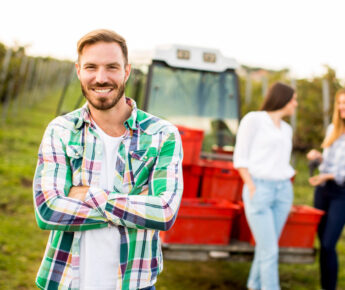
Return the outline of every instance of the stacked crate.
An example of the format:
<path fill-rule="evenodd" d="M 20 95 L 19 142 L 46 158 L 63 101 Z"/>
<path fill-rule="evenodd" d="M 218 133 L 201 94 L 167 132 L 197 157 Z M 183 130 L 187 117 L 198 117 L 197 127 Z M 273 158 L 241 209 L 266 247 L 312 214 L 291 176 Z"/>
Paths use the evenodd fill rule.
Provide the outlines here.
<path fill-rule="evenodd" d="M 243 183 L 238 171 L 234 169 L 232 161 L 203 159 L 200 158 L 204 131 L 181 126 L 177 126 L 181 136 L 184 153 L 183 166 L 184 191 L 178 216 L 173 228 L 166 232 L 161 232 L 161 237 L 164 243 L 181 244 L 203 244 L 226 245 L 230 243 L 230 238 L 256 244 L 247 223 L 242 200 L 242 191 Z M 307 206 L 294 206 L 283 230 L 279 243 L 280 247 L 294 247 L 309 248 L 313 247 L 317 227 L 323 212 Z"/>
<path fill-rule="evenodd" d="M 184 189 L 183 198 L 195 198 L 200 197 L 209 199 L 226 200 L 232 202 L 241 200 L 241 195 L 243 183 L 237 170 L 235 170 L 231 161 L 219 160 L 201 159 L 200 156 L 203 138 L 203 131 L 201 130 L 178 126 L 182 141 L 184 153 L 183 166 Z"/>
<path fill-rule="evenodd" d="M 166 232 L 161 232 L 161 237 L 164 243 L 191 244 L 202 244 L 225 245 L 229 244 L 231 235 L 233 222 L 240 206 L 232 202 L 234 198 L 237 199 L 242 182 L 236 170 L 234 170 L 230 161 L 222 161 L 204 160 L 200 159 L 203 137 L 203 131 L 179 126 L 178 127 L 181 136 L 184 153 L 183 166 L 184 189 L 183 196 L 177 219 L 172 229 Z M 231 186 L 232 182 L 236 183 L 238 188 L 236 190 Z"/>
<path fill-rule="evenodd" d="M 242 191 L 243 183 L 241 178 L 237 170 L 233 167 L 233 163 L 231 161 L 221 160 L 209 160 L 205 159 L 201 161 L 204 170 L 203 171 L 201 191 L 201 196 L 207 198 L 222 199 L 227 200 L 230 202 L 236 202 L 241 200 Z"/>
<path fill-rule="evenodd" d="M 229 244 L 232 230 L 232 224 L 239 206 L 226 201 L 226 200 L 203 199 L 199 198 L 195 199 L 191 198 L 182 199 L 177 219 L 173 227 L 169 231 L 161 232 L 161 237 L 164 243 L 187 244 L 201 244 L 224 245 Z"/>

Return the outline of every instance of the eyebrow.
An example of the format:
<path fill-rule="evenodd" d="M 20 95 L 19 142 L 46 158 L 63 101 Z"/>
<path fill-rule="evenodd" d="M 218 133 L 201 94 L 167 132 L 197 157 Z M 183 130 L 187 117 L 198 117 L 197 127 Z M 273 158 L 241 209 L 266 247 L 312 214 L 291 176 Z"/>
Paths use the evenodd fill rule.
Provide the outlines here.
<path fill-rule="evenodd" d="M 95 66 L 96 64 L 88 62 L 86 63 L 85 64 L 84 62 L 83 67 L 88 66 Z"/>
<path fill-rule="evenodd" d="M 110 63 L 106 64 L 107 67 L 111 66 L 115 66 L 119 67 L 121 66 L 120 63 L 116 62 L 112 62 L 114 63 Z M 90 66 L 99 66 L 95 63 L 91 62 L 86 62 L 88 63 L 85 63 L 84 62 L 83 67 Z"/>
<path fill-rule="evenodd" d="M 121 66 L 120 63 L 116 62 L 112 63 L 106 64 L 106 66 L 116 66 L 120 67 Z"/>

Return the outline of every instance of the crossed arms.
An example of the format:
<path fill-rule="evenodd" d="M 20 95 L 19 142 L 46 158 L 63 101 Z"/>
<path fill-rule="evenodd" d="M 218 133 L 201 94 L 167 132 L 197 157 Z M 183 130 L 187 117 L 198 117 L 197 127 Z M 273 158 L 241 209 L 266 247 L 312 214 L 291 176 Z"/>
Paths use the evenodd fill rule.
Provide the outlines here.
<path fill-rule="evenodd" d="M 36 219 L 41 229 L 69 231 L 81 231 L 96 228 L 106 227 L 111 224 L 140 229 L 168 230 L 175 221 L 183 190 L 182 173 L 182 145 L 177 130 L 166 134 L 161 143 L 158 155 L 147 182 L 148 190 L 144 191 L 140 188 L 134 188 L 132 192 L 128 194 L 108 191 L 85 183 L 79 187 L 73 187 L 72 179 L 73 173 L 66 152 L 66 146 L 60 137 L 59 130 L 53 126 L 48 126 L 39 150 L 39 157 L 34 180 L 34 200 Z"/>

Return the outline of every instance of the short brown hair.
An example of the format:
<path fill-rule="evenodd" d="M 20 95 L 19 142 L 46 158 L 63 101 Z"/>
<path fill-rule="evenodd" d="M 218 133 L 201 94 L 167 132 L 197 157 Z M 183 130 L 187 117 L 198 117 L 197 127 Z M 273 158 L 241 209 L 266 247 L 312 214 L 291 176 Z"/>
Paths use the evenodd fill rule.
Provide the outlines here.
<path fill-rule="evenodd" d="M 285 84 L 280 82 L 275 82 L 270 88 L 266 96 L 260 109 L 260 110 L 265 111 L 275 111 L 281 109 L 289 102 L 290 102 L 295 92 L 295 90 L 291 87 Z"/>
<path fill-rule="evenodd" d="M 85 46 L 94 44 L 98 42 L 105 42 L 109 43 L 114 42 L 118 44 L 121 48 L 124 58 L 125 65 L 129 64 L 128 63 L 128 50 L 127 46 L 126 41 L 122 36 L 113 31 L 104 29 L 99 29 L 90 32 L 85 35 L 78 41 L 77 46 L 78 60 L 79 62 L 80 57 Z"/>

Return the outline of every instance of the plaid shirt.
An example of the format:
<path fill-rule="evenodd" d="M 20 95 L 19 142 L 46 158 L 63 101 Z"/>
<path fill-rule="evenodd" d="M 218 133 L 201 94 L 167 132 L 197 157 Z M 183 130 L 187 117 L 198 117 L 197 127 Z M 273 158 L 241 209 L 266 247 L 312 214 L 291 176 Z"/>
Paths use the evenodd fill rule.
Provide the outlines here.
<path fill-rule="evenodd" d="M 34 179 L 34 202 L 36 219 L 40 229 L 51 230 L 44 257 L 36 279 L 37 286 L 42 289 L 79 289 L 79 244 L 82 231 L 116 225 L 120 233 L 120 264 L 118 270 L 117 289 L 135 289 L 148 287 L 154 283 L 163 268 L 159 231 L 170 229 L 176 218 L 183 190 L 182 167 L 182 149 L 180 136 L 177 129 L 171 124 L 138 109 L 134 101 L 127 98 L 127 102 L 132 108 L 132 114 L 124 124 L 127 130 L 118 150 L 116 168 L 114 174 L 114 189 L 110 192 L 99 187 L 103 147 L 92 120 L 87 105 L 71 113 L 56 118 L 47 127 L 39 150 L 37 167 Z M 84 202 L 67 197 L 71 186 L 90 186 Z M 149 195 L 138 195 L 145 188 L 149 189 Z"/>
<path fill-rule="evenodd" d="M 319 168 L 321 173 L 330 173 L 334 174 L 334 180 L 339 186 L 343 186 L 345 182 L 345 135 L 343 134 L 337 139 L 333 142 L 331 146 L 328 147 L 323 150 L 323 160 Z M 334 127 L 333 124 L 330 124 L 327 129 L 326 135 L 330 135 Z"/>

